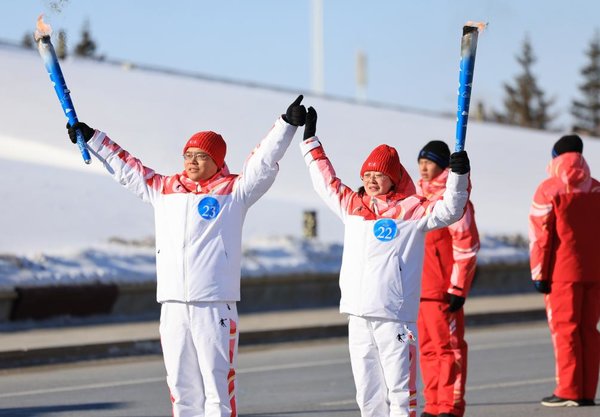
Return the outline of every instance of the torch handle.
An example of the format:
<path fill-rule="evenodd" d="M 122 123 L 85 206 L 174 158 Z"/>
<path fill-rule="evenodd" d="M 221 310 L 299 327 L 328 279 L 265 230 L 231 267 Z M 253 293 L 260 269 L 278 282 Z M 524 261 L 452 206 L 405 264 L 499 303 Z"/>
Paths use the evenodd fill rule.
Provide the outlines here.
<path fill-rule="evenodd" d="M 44 65 L 53 84 L 55 91 L 60 102 L 65 115 L 68 119 L 72 127 L 78 120 L 70 95 L 70 91 L 67 86 L 55 51 L 49 36 L 45 36 L 38 40 L 38 50 L 44 61 Z M 77 130 L 77 144 L 85 163 L 90 164 L 91 158 L 81 131 Z"/>
<path fill-rule="evenodd" d="M 459 80 L 457 116 L 455 150 L 457 152 L 464 150 L 465 144 L 472 85 L 478 37 L 478 32 L 477 28 L 470 26 L 465 26 L 463 29 L 463 35 L 461 39 L 461 54 Z"/>
<path fill-rule="evenodd" d="M 86 144 L 85 140 L 81 131 L 78 128 L 76 131 L 76 139 L 77 139 L 76 143 L 79 149 L 83 159 L 86 164 L 91 164 L 91 158 L 88 150 Z M 67 115 L 69 122 L 70 126 L 72 126 L 79 121 L 74 111 Z"/>

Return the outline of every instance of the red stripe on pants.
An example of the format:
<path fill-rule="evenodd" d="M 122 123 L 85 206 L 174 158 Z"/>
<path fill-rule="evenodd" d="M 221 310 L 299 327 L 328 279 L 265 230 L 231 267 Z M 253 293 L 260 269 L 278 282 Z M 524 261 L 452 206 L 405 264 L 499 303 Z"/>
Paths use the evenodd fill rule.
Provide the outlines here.
<path fill-rule="evenodd" d="M 236 376 L 233 362 L 235 357 L 235 353 L 237 336 L 237 324 L 234 320 L 230 320 L 230 330 L 229 351 L 230 365 L 231 367 L 228 376 L 228 390 L 230 397 L 231 417 L 236 417 L 237 415 L 235 392 L 235 378 Z"/>

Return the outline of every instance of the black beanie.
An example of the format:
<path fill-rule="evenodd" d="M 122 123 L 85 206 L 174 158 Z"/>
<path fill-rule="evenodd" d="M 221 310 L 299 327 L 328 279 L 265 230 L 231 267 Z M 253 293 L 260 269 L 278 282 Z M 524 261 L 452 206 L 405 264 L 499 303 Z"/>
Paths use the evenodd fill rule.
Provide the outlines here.
<path fill-rule="evenodd" d="M 418 160 L 423 159 L 427 159 L 432 161 L 445 170 L 449 165 L 450 151 L 448 145 L 442 141 L 434 140 L 426 144 L 419 153 Z"/>
<path fill-rule="evenodd" d="M 583 149 L 583 143 L 581 139 L 578 135 L 572 134 L 563 136 L 554 144 L 552 151 L 552 157 L 554 158 L 564 153 L 571 152 L 575 152 L 582 153 Z"/>

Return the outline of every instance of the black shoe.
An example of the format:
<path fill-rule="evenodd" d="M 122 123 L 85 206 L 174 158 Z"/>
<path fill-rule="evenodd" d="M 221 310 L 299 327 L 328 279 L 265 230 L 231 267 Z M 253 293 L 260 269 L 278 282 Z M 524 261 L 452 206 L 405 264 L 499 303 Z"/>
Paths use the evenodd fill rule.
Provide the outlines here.
<path fill-rule="evenodd" d="M 579 407 L 580 406 L 594 406 L 596 405 L 594 399 L 580 399 L 582 400 L 578 400 Z"/>
<path fill-rule="evenodd" d="M 422 412 L 420 416 L 421 417 L 439 417 L 436 415 L 434 415 L 430 413 L 426 412 Z"/>
<path fill-rule="evenodd" d="M 555 395 L 551 395 L 551 396 L 543 398 L 541 402 L 542 405 L 550 407 L 563 407 L 578 406 L 580 405 L 578 401 L 574 400 L 567 399 L 561 398 Z"/>

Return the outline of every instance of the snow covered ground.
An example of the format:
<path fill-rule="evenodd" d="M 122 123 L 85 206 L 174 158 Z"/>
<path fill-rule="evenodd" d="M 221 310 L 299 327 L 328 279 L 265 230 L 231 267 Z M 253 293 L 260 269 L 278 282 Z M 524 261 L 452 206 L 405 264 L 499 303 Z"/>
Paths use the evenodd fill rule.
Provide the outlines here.
<path fill-rule="evenodd" d="M 108 243 L 92 245 L 81 250 L 56 252 L 50 251 L 29 256 L 0 254 L 0 289 L 8 289 L 17 286 L 40 286 L 96 282 L 109 283 L 140 283 L 155 280 L 155 255 L 152 241 L 124 242 L 116 239 Z M 338 243 L 308 240 L 287 236 L 272 237 L 252 238 L 245 242 L 243 251 L 242 274 L 244 278 L 303 273 L 339 273 L 343 246 Z M 528 259 L 526 249 L 510 246 L 490 236 L 484 236 L 478 260 L 480 264 L 503 262 L 507 263 L 522 262 Z"/>
<path fill-rule="evenodd" d="M 3 89 L 0 99 L 0 286 L 86 280 L 153 280 L 155 254 L 150 242 L 145 246 L 125 245 L 114 241 L 151 240 L 153 233 L 153 209 L 123 189 L 94 161 L 89 167 L 84 164 L 76 147 L 67 139 L 62 111 L 38 53 L 0 44 L 0 77 Z M 232 172 L 239 171 L 247 155 L 297 94 L 211 81 L 86 60 L 67 59 L 62 65 L 80 120 L 106 132 L 110 137 L 158 172 L 169 174 L 182 170 L 181 149 L 186 140 L 197 130 L 214 130 L 222 134 L 228 143 L 227 162 Z M 280 174 L 271 190 L 249 211 L 244 232 L 244 276 L 291 272 L 337 271 L 344 231 L 338 219 L 328 211 L 314 193 L 296 143 L 302 138 L 300 130 L 281 164 Z M 484 238 L 479 263 L 508 262 L 527 259 L 527 250 L 507 246 L 493 235 L 527 235 L 527 215 L 532 194 L 545 175 L 551 147 L 562 133 L 551 133 L 471 121 L 468 126 L 467 148 L 472 162 L 473 199 L 478 226 Z M 344 102 L 305 94 L 305 104 L 314 106 L 319 113 L 318 133 L 339 175 L 349 186 L 359 186 L 359 168 L 370 150 L 382 142 L 395 146 L 413 179 L 418 179 L 416 157 L 419 150 L 428 140 L 441 139 L 452 145 L 455 128 L 455 118 L 418 114 L 395 109 Z M 319 239 L 311 243 L 301 239 L 303 210 L 317 210 Z M 593 172 L 600 170 L 600 140 L 584 139 L 584 154 Z M 447 94 L 455 94 L 456 85 L 450 85 Z M 478 93 L 475 78 L 474 97 Z"/>

